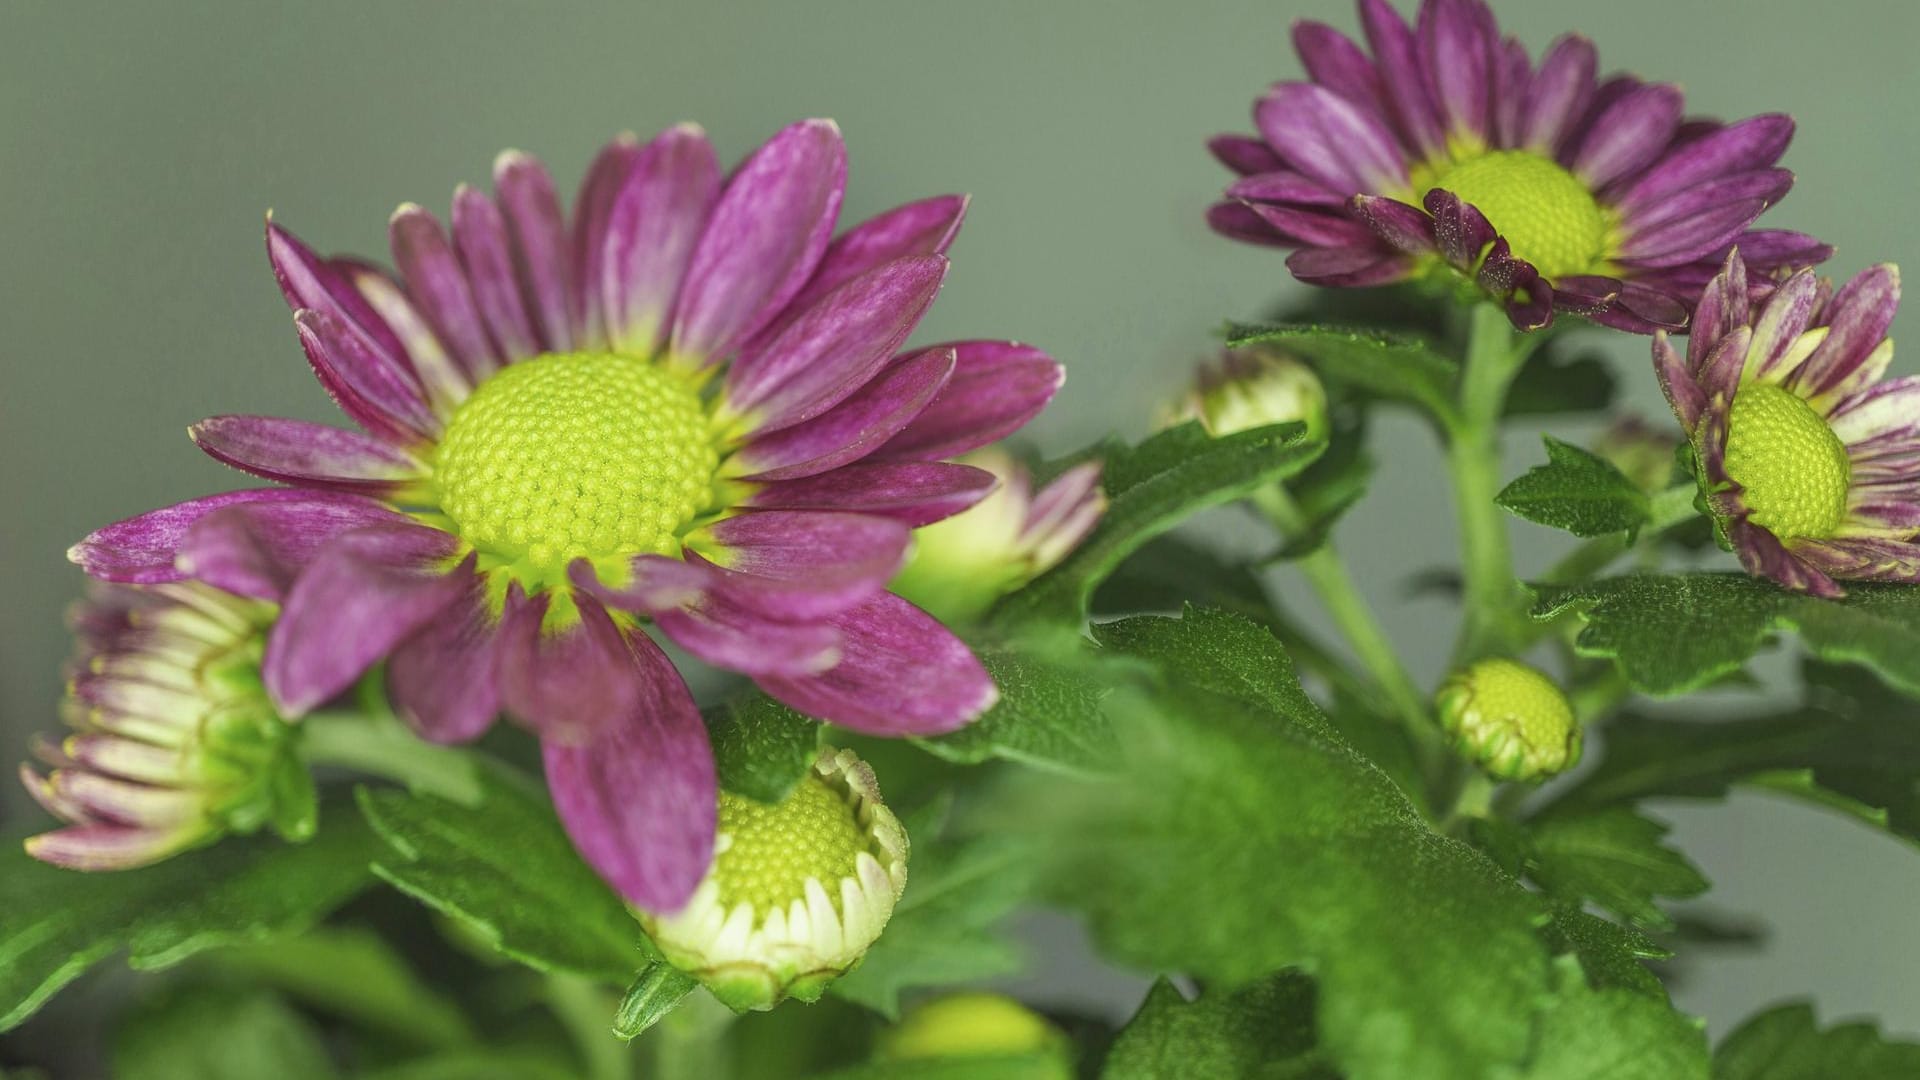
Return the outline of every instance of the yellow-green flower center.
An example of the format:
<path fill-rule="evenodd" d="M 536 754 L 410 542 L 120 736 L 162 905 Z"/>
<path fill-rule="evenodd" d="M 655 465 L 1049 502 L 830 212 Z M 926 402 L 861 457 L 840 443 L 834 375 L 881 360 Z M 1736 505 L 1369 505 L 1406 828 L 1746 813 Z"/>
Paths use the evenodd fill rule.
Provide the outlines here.
<path fill-rule="evenodd" d="M 1488 658 L 1448 677 L 1436 698 L 1441 722 L 1460 748 L 1496 778 L 1531 781 L 1563 771 L 1577 762 L 1581 746 L 1580 727 L 1567 699 L 1552 680 L 1525 664 L 1502 658 Z"/>
<path fill-rule="evenodd" d="M 1593 273 L 1602 268 L 1610 231 L 1609 217 L 1584 182 L 1547 157 L 1521 149 L 1485 152 L 1431 172 L 1416 169 L 1416 190 L 1420 197 L 1433 188 L 1446 189 L 1477 208 L 1509 244 L 1514 255 L 1529 262 L 1546 278 Z"/>
<path fill-rule="evenodd" d="M 434 465 L 439 507 L 452 521 L 460 537 L 484 553 L 547 575 L 560 573 L 571 560 L 648 553 L 678 554 L 676 536 L 709 503 L 718 457 L 698 388 L 644 360 L 607 353 L 550 354 L 509 366 L 482 383 L 455 412 L 442 436 Z"/>
<path fill-rule="evenodd" d="M 762 913 L 804 898 L 807 879 L 818 878 L 838 911 L 840 900 L 838 881 L 854 874 L 859 853 L 869 850 L 868 838 L 846 796 L 819 776 L 810 772 L 780 804 L 769 805 L 722 791 L 719 798 L 718 833 L 729 839 L 716 857 L 712 873 L 718 887 L 720 908 L 727 911 L 744 900 Z"/>
<path fill-rule="evenodd" d="M 1725 466 L 1728 475 L 1744 489 L 1742 496 L 1752 521 L 1782 539 L 1819 539 L 1831 536 L 1846 515 L 1850 482 L 1850 461 L 1843 444 L 1824 419 L 1804 399 L 1776 385 L 1752 383 L 1737 390 L 1729 414 Z"/>

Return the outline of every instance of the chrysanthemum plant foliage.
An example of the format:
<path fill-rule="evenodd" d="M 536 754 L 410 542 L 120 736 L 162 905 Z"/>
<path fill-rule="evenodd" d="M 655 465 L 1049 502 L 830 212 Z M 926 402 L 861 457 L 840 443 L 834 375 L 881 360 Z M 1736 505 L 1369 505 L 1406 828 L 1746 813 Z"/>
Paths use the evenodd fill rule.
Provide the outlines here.
<path fill-rule="evenodd" d="M 914 343 L 969 202 L 937 196 L 841 227 L 847 151 L 831 121 L 794 123 L 729 169 L 692 124 L 606 146 L 569 205 L 527 154 L 502 154 L 491 191 L 460 187 L 447 225 L 412 202 L 392 216 L 392 267 L 319 253 L 271 220 L 266 245 L 308 364 L 357 430 L 225 414 L 191 428 L 205 452 L 268 483 L 133 516 L 83 538 L 71 555 L 99 584 L 76 609 L 64 742 L 36 741 L 23 785 L 55 820 L 0 858 L 0 1029 L 24 1024 L 61 988 L 111 956 L 149 971 L 107 1042 L 117 1076 L 151 1076 L 1174 1077 L 1598 1080 L 1920 1076 L 1920 1048 L 1790 1002 L 1712 1034 L 1668 997 L 1663 963 L 1688 954 L 1710 882 L 1661 821 L 1662 802 L 1760 790 L 1920 842 L 1920 378 L 1888 376 L 1899 273 L 1878 265 L 1837 286 L 1818 272 L 1827 245 L 1777 226 L 1791 120 L 1690 118 L 1674 86 L 1600 74 L 1593 46 L 1575 35 L 1530 53 L 1476 0 L 1425 0 L 1410 21 L 1384 0 L 1360 0 L 1358 39 L 1312 21 L 1294 28 L 1304 73 L 1256 102 L 1253 133 L 1210 143 L 1235 176 L 1206 219 L 1229 239 L 1291 250 L 1283 265 L 1317 289 L 1264 317 L 1230 318 L 1187 391 L 1092 447 L 1052 457 L 1003 446 L 1053 399 L 1065 369 L 1041 348 L 998 339 Z M 1459 558 L 1362 591 L 1340 543 L 1378 468 L 1426 468 L 1452 490 Z M 1058 958 L 1010 917 L 1044 908 L 1081 922 L 1101 958 L 1152 985 L 1130 1019 L 1006 996 L 1007 980 Z M 1460 609 L 1447 670 L 1413 671 L 1369 604 L 1416 574 Z M 1430 461 L 1394 462 L 1372 436 L 1385 409 L 1424 418 Z M 1654 379 L 1675 420 L 1611 415 L 1620 385 Z M 1514 574 L 1514 533 L 1565 551 L 1531 581 Z M 1772 686 L 1747 666 L 1768 645 L 1798 656 L 1798 676 Z M 63 1038 L 41 1017 L 4 1049 L 30 1062 Z M 1411 550 L 1445 551 L 1432 521 L 1401 520 Z M 1500 447 L 1540 440 L 1541 461 L 1509 476 Z M 1318 610 L 1283 607 L 1272 583 L 1298 575 Z M 1710 721 L 1664 698 L 1725 689 Z M 1069 391 L 1107 408 L 1093 358 Z M 697 664 L 725 673 L 701 701 L 681 673 Z M 1652 362 L 1618 368 L 1606 346 L 1626 341 Z M 1260 528 L 1252 546 L 1218 535 L 1237 516 Z"/>

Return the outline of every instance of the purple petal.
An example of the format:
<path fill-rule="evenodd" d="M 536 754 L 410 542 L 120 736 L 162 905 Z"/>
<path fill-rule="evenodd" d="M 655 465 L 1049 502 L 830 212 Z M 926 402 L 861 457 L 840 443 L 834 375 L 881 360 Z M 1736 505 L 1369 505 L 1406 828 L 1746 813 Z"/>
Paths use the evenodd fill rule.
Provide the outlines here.
<path fill-rule="evenodd" d="M 575 199 L 569 247 L 580 325 L 583 329 L 582 347 L 599 348 L 608 342 L 602 304 L 602 288 L 607 252 L 608 225 L 614 203 L 640 157 L 641 148 L 632 133 L 622 133 L 602 148 L 586 171 Z"/>
<path fill-rule="evenodd" d="M 1359 195 L 1354 197 L 1352 205 L 1354 213 L 1364 221 L 1373 234 L 1396 250 L 1410 254 L 1425 254 L 1436 250 L 1433 219 L 1420 209 L 1387 197 Z"/>
<path fill-rule="evenodd" d="M 818 474 L 873 454 L 920 416 L 948 385 L 957 365 L 955 348 L 937 347 L 896 359 L 853 395 L 814 419 L 754 438 L 727 462 L 728 472 L 756 481 L 788 480 Z"/>
<path fill-rule="evenodd" d="M 446 418 L 471 392 L 473 382 L 466 371 L 446 350 L 437 335 L 397 282 L 383 270 L 368 263 L 349 259 L 338 259 L 332 264 L 350 281 L 401 341 L 414 375 L 430 408 L 437 417 Z"/>
<path fill-rule="evenodd" d="M 1398 129 L 1407 136 L 1420 157 L 1434 157 L 1446 151 L 1446 137 L 1426 86 L 1419 59 L 1418 45 L 1412 32 L 1387 0 L 1360 0 L 1360 13 L 1366 37 L 1376 61 L 1376 67 L 1384 82 Z"/>
<path fill-rule="evenodd" d="M 903 462 L 851 465 L 815 476 L 769 484 L 750 495 L 744 504 L 762 509 L 841 511 L 890 517 L 917 528 L 959 513 L 985 497 L 997 483 L 992 473 L 968 466 L 942 462 Z"/>
<path fill-rule="evenodd" d="M 1464 271 L 1472 271 L 1498 236 L 1481 211 L 1441 188 L 1426 193 L 1422 203 L 1434 220 L 1434 235 L 1438 248 L 1451 265 Z"/>
<path fill-rule="evenodd" d="M 827 120 L 808 120 L 790 126 L 772 138 L 743 163 L 724 189 L 691 259 L 684 291 L 676 306 L 672 339 L 674 352 L 715 362 L 727 356 L 774 318 L 814 272 L 830 239 L 843 197 L 846 173 L 846 151 L 836 124 Z"/>
<path fill-rule="evenodd" d="M 1720 271 L 1708 283 L 1695 307 L 1689 330 L 1688 360 L 1692 370 L 1699 371 L 1719 339 L 1736 327 L 1748 326 L 1750 305 L 1746 267 L 1740 252 L 1736 248 L 1724 258 Z"/>
<path fill-rule="evenodd" d="M 501 361 L 510 362 L 534 355 L 539 349 L 535 330 L 520 290 L 507 225 L 498 207 L 484 194 L 464 184 L 456 188 L 451 215 L 454 248 L 469 283 L 476 306 L 494 344 L 494 353 Z"/>
<path fill-rule="evenodd" d="M 545 626 L 555 595 L 547 592 L 528 599 L 512 586 L 498 633 L 498 679 L 504 707 L 546 740 L 573 743 L 590 742 L 619 717 L 632 713 L 645 687 L 636 685 L 629 660 L 629 635 L 621 630 L 598 600 L 574 591 L 568 601 L 577 608 L 578 620 L 556 631 Z"/>
<path fill-rule="evenodd" d="M 1851 389 L 1848 382 L 1883 342 L 1898 308 L 1901 292 L 1899 270 L 1891 264 L 1881 264 L 1860 272 L 1835 295 L 1825 311 L 1831 328 L 1829 334 L 1795 375 L 1791 384 L 1811 398 Z"/>
<path fill-rule="evenodd" d="M 1266 202 L 1291 205 L 1296 208 L 1341 208 L 1348 202 L 1344 196 L 1301 174 L 1281 167 L 1265 172 L 1244 177 L 1227 188 L 1225 195 L 1231 199 L 1253 202 Z"/>
<path fill-rule="evenodd" d="M 1753 199 L 1723 203 L 1689 217 L 1672 220 L 1637 233 L 1623 244 L 1620 254 L 1621 261 L 1634 266 L 1654 267 L 1675 265 L 1711 255 L 1728 248 L 1744 228 L 1763 213 L 1767 205 L 1763 200 Z"/>
<path fill-rule="evenodd" d="M 411 519 L 375 502 L 344 496 L 329 500 L 320 497 L 298 502 L 245 502 L 211 511 L 192 523 L 179 541 L 173 562 L 183 573 L 237 595 L 280 603 L 301 572 L 333 538 L 355 530 L 378 526 L 411 527 Z"/>
<path fill-rule="evenodd" d="M 1527 90 L 1520 126 L 1519 144 L 1553 157 L 1575 119 L 1583 113 L 1594 93 L 1597 55 L 1591 41 L 1577 35 L 1567 35 L 1556 40 L 1545 55 Z"/>
<path fill-rule="evenodd" d="M 1484 142 L 1490 132 L 1492 88 L 1497 39 L 1491 15 L 1484 6 L 1471 0 L 1426 0 L 1419 10 L 1417 34 L 1421 48 L 1422 65 L 1434 89 L 1444 125 L 1450 133 L 1469 135 Z"/>
<path fill-rule="evenodd" d="M 1679 331 L 1687 327 L 1688 315 L 1686 307 L 1673 297 L 1663 291 L 1629 280 L 1624 282 L 1620 296 L 1614 308 L 1595 317 L 1597 322 L 1641 333 L 1650 333 L 1657 329 Z M 1635 322 L 1631 325 L 1609 320 L 1616 313 L 1628 314 Z"/>
<path fill-rule="evenodd" d="M 453 601 L 438 615 L 394 649 L 387 666 L 387 689 L 394 709 L 418 735 L 430 741 L 449 745 L 475 740 L 489 728 L 502 707 L 497 668 L 498 625 L 486 608 L 483 579 L 469 572 L 465 595 Z"/>
<path fill-rule="evenodd" d="M 576 589 L 610 608 L 651 616 L 697 603 L 709 590 L 716 588 L 724 572 L 701 560 L 690 561 L 646 553 L 629 559 L 619 585 L 611 585 L 601 580 L 590 560 L 576 559 L 569 567 L 569 578 Z"/>
<path fill-rule="evenodd" d="M 418 310 L 444 345 L 475 383 L 497 369 L 498 361 L 465 274 L 438 220 L 420 206 L 403 203 L 389 221 L 390 245 L 396 265 Z"/>
<path fill-rule="evenodd" d="M 1307 249 L 1294 252 L 1287 260 L 1288 269 L 1298 280 L 1330 287 L 1368 287 L 1403 280 L 1413 272 L 1413 261 L 1402 253 L 1372 248 L 1343 248 L 1339 249 Z"/>
<path fill-rule="evenodd" d="M 1351 39 L 1323 23 L 1310 20 L 1295 22 L 1292 32 L 1292 41 L 1310 78 L 1357 103 L 1378 111 L 1385 109 L 1384 92 L 1379 75 L 1370 59 Z"/>
<path fill-rule="evenodd" d="M 1533 77 L 1529 51 L 1515 38 L 1509 37 L 1498 43 L 1494 50 L 1494 76 L 1491 100 L 1493 110 L 1491 136 L 1494 145 L 1508 147 L 1519 145 L 1523 110 L 1527 103 L 1525 95 Z M 1489 37 L 1497 35 L 1497 27 L 1492 27 L 1489 13 Z"/>
<path fill-rule="evenodd" d="M 574 330 L 579 321 L 577 293 L 566 222 L 552 179 L 538 159 L 517 151 L 506 151 L 497 158 L 494 168 L 495 195 L 514 244 L 515 264 L 533 318 L 538 339 L 552 352 L 565 352 L 574 349 Z"/>
<path fill-rule="evenodd" d="M 888 580 L 901 568 L 910 540 L 911 530 L 895 520 L 860 514 L 778 510 L 746 513 L 710 525 L 689 536 L 687 544 L 724 568 L 746 574 L 799 584 L 828 583 L 844 580 Z"/>
<path fill-rule="evenodd" d="M 402 376 L 410 374 L 403 345 L 347 279 L 269 216 L 266 226 L 267 247 L 273 271 L 289 307 L 296 312 L 308 310 L 322 312 L 360 340 L 372 357 Z"/>
<path fill-rule="evenodd" d="M 876 268 L 833 291 L 760 349 L 742 355 L 727 372 L 725 407 L 736 415 L 749 418 L 755 431 L 775 430 L 818 416 L 859 389 L 874 376 L 911 333 L 936 297 L 949 265 L 944 256 L 907 256 Z"/>
<path fill-rule="evenodd" d="M 68 558 L 90 575 L 101 580 L 137 584 L 157 584 L 183 580 L 188 576 L 176 566 L 176 556 L 190 528 L 204 516 L 228 507 L 246 504 L 272 504 L 292 514 L 312 512 L 327 513 L 338 507 L 357 507 L 370 514 L 389 514 L 385 507 L 372 500 L 341 494 L 272 488 L 228 492 L 194 499 L 126 519 L 93 532 L 68 550 Z"/>
<path fill-rule="evenodd" d="M 716 667 L 753 676 L 807 676 L 829 669 L 839 658 L 840 634 L 823 624 L 790 623 L 771 619 L 722 590 L 713 590 L 689 605 L 656 613 L 655 622 L 668 637 L 697 658 Z"/>
<path fill-rule="evenodd" d="M 1722 406 L 1731 401 L 1740 383 L 1743 368 L 1751 351 L 1752 333 L 1750 328 L 1741 326 L 1718 340 L 1703 362 L 1694 372 L 1694 381 L 1709 400 L 1721 402 Z"/>
<path fill-rule="evenodd" d="M 1214 203 L 1207 211 L 1208 225 L 1216 232 L 1233 240 L 1265 246 L 1292 247 L 1297 245 L 1277 232 L 1243 201 Z"/>
<path fill-rule="evenodd" d="M 1344 195 L 1394 190 L 1407 182 L 1406 164 L 1395 136 L 1384 120 L 1329 89 L 1310 83 L 1284 83 L 1275 87 L 1255 105 L 1255 121 L 1261 132 L 1282 157 L 1305 175 Z"/>
<path fill-rule="evenodd" d="M 1666 148 L 1678 127 L 1684 98 L 1676 88 L 1664 84 L 1640 87 L 1609 106 L 1594 121 L 1574 156 L 1572 170 L 1596 190 L 1651 163 Z"/>
<path fill-rule="evenodd" d="M 1695 382 L 1689 366 L 1682 355 L 1671 344 L 1665 331 L 1654 335 L 1653 354 L 1655 372 L 1662 390 L 1683 429 L 1689 433 L 1696 427 L 1708 404 L 1705 395 Z"/>
<path fill-rule="evenodd" d="M 26 853 L 43 862 L 77 871 L 104 871 L 130 869 L 150 864 L 176 852 L 194 841 L 198 834 L 183 828 L 157 829 L 137 828 L 106 824 L 94 824 L 69 827 L 28 838 L 25 842 Z"/>
<path fill-rule="evenodd" d="M 458 600 L 469 583 L 465 575 L 449 572 L 446 565 L 458 544 L 450 535 L 416 524 L 364 528 L 338 536 L 323 547 L 296 580 L 271 631 L 262 669 L 264 683 L 283 715 L 296 718 L 344 691 L 393 648 Z"/>
<path fill-rule="evenodd" d="M 1338 247 L 1363 246 L 1370 243 L 1373 235 L 1366 225 L 1343 214 L 1333 214 L 1262 203 L 1248 203 L 1249 207 L 1279 234 L 1295 244 L 1313 247 Z"/>
<path fill-rule="evenodd" d="M 609 339 L 617 349 L 650 356 L 667 334 L 669 320 L 695 248 L 719 198 L 722 176 L 713 148 L 698 125 L 680 124 L 661 133 L 644 147 L 613 204 L 607 227 L 604 272 L 598 283 L 606 313 Z"/>
<path fill-rule="evenodd" d="M 1853 448 L 1890 432 L 1904 434 L 1920 423 L 1920 376 L 1911 375 L 1882 381 L 1849 395 L 1834 405 L 1828 417 L 1831 427 L 1857 460 L 1865 455 Z"/>
<path fill-rule="evenodd" d="M 1740 121 L 1674 150 L 1635 181 L 1618 199 L 1619 205 L 1630 210 L 1719 177 L 1766 169 L 1779 160 L 1792 138 L 1795 125 L 1790 117 L 1780 114 L 1767 114 Z"/>
<path fill-rule="evenodd" d="M 1784 230 L 1751 230 L 1740 237 L 1737 243 L 1743 259 L 1756 270 L 1769 270 L 1785 267 L 1797 268 L 1816 265 L 1829 259 L 1834 253 L 1833 247 L 1808 234 Z"/>
<path fill-rule="evenodd" d="M 1742 379 L 1759 379 L 1771 382 L 1779 381 L 1776 369 L 1808 327 L 1813 317 L 1819 297 L 1819 281 L 1810 270 L 1795 275 L 1775 290 L 1762 307 L 1754 323 L 1751 344 L 1746 356 Z"/>
<path fill-rule="evenodd" d="M 712 858 L 716 827 L 717 782 L 706 729 L 687 689 L 669 660 L 645 637 L 630 638 L 621 673 L 633 688 L 627 709 L 599 728 L 592 742 L 575 744 L 543 739 L 545 774 L 557 813 L 582 858 L 627 901 L 651 911 L 668 912 L 683 906 L 707 871 Z"/>
<path fill-rule="evenodd" d="M 954 375 L 930 405 L 875 453 L 879 458 L 931 460 L 953 457 L 1001 439 L 1019 429 L 1042 411 L 1065 380 L 1065 370 L 1042 350 L 1015 342 L 965 341 L 934 348 L 951 348 L 955 355 Z"/>
<path fill-rule="evenodd" d="M 1624 284 L 1616 278 L 1597 275 L 1570 275 L 1555 278 L 1553 282 L 1556 309 L 1586 314 L 1603 310 L 1616 302 Z"/>
<path fill-rule="evenodd" d="M 301 310 L 294 315 L 296 331 L 316 377 L 342 411 L 370 433 L 399 445 L 415 445 L 431 442 L 440 430 L 440 422 L 426 403 L 422 389 L 414 378 L 380 357 L 340 319 L 317 310 Z"/>
<path fill-rule="evenodd" d="M 1790 191 L 1794 181 L 1791 171 L 1784 169 L 1762 169 L 1718 177 L 1669 194 L 1628 214 L 1622 222 L 1622 228 L 1630 238 L 1653 226 L 1697 215 L 1725 203 L 1736 201 L 1759 200 L 1769 205 L 1778 201 Z"/>
<path fill-rule="evenodd" d="M 1826 598 L 1838 598 L 1844 595 L 1844 590 L 1828 576 L 1792 553 L 1770 532 L 1745 520 L 1739 520 L 1732 523 L 1727 530 L 1736 554 L 1744 568 L 1751 574 L 1768 578 L 1788 589 Z"/>
<path fill-rule="evenodd" d="M 304 421 L 266 417 L 229 415 L 212 417 L 188 428 L 190 436 L 203 451 L 219 461 L 268 480 L 368 494 L 387 494 L 425 476 L 428 467 L 411 453 L 365 435 Z"/>
<path fill-rule="evenodd" d="M 1208 148 L 1218 161 L 1230 169 L 1242 175 L 1270 172 L 1284 168 L 1281 160 L 1262 139 L 1240 135 L 1223 134 L 1214 137 L 1208 141 Z"/>
<path fill-rule="evenodd" d="M 822 674 L 804 678 L 762 677 L 755 681 L 773 697 L 802 712 L 868 734 L 884 736 L 929 735 L 956 730 L 987 710 L 999 697 L 991 678 L 966 645 L 928 614 L 890 593 L 885 593 L 828 621 L 843 637 L 840 663 Z"/>
<path fill-rule="evenodd" d="M 1920 580 L 1920 546 L 1897 538 L 1847 536 L 1797 545 L 1794 553 L 1812 566 L 1833 576 L 1850 580 L 1881 581 L 1912 583 Z"/>

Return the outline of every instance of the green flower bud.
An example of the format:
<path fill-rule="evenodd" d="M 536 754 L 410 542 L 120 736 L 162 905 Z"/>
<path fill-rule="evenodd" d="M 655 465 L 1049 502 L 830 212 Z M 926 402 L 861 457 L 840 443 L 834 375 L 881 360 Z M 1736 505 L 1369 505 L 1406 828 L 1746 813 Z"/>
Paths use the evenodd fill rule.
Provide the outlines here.
<path fill-rule="evenodd" d="M 1489 774 L 1502 780 L 1533 781 L 1560 773 L 1578 763 L 1583 733 L 1565 696 L 1551 680 L 1533 668 L 1509 659 L 1485 659 L 1447 678 L 1436 697 L 1442 725 L 1453 737 L 1457 748 Z"/>
<path fill-rule="evenodd" d="M 720 796 L 718 836 L 713 864 L 684 909 L 666 916 L 638 911 L 643 926 L 668 962 L 699 979 L 717 999 L 737 1011 L 769 1009 L 788 997 L 814 1002 L 832 981 L 855 966 L 880 935 L 905 884 L 909 844 L 905 830 L 883 802 L 871 769 L 852 752 L 827 748 L 784 801 L 774 806 L 724 792 Z"/>
<path fill-rule="evenodd" d="M 1614 465 L 1637 486 L 1650 493 L 1665 490 L 1674 471 L 1674 452 L 1681 442 L 1679 434 L 1655 429 L 1634 416 L 1615 420 L 1591 447 L 1594 452 Z"/>
<path fill-rule="evenodd" d="M 1190 392 L 1164 415 L 1162 427 L 1198 419 L 1212 436 L 1222 437 L 1259 427 L 1288 422 L 1304 422 L 1311 437 L 1324 437 L 1328 426 L 1326 392 L 1312 368 L 1280 352 L 1268 348 L 1252 347 L 1224 352 L 1216 364 L 1200 366 Z"/>
<path fill-rule="evenodd" d="M 891 1062 L 1011 1055 L 1050 1057 L 1059 1065 L 1057 1076 L 1062 1080 L 1072 1077 L 1071 1045 L 1063 1033 L 1038 1014 L 1008 996 L 984 992 L 965 992 L 946 995 L 926 1002 L 912 1009 L 899 1023 L 881 1033 L 875 1053 L 876 1061 Z"/>

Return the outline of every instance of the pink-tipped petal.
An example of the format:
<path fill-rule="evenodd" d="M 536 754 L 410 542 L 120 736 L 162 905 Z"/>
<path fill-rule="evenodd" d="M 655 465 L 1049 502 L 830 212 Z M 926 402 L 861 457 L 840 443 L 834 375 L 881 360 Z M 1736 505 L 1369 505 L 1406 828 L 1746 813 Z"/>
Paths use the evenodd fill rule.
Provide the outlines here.
<path fill-rule="evenodd" d="M 1620 198 L 1620 205 L 1630 208 L 1643 206 L 1718 177 L 1770 167 L 1781 158 L 1791 140 L 1795 125 L 1790 117 L 1780 114 L 1766 114 L 1737 122 L 1674 150 L 1635 180 Z"/>
<path fill-rule="evenodd" d="M 690 536 L 687 543 L 718 565 L 740 573 L 800 584 L 842 580 L 887 580 L 900 569 L 910 543 L 911 529 L 897 521 L 861 514 L 781 510 L 746 513 L 715 523 Z"/>
<path fill-rule="evenodd" d="M 317 311 L 337 321 L 361 342 L 377 361 L 404 376 L 410 373 L 402 343 L 344 275 L 269 217 L 266 227 L 266 241 L 273 272 L 289 307 L 296 313 L 305 310 Z"/>
<path fill-rule="evenodd" d="M 471 287 L 473 298 L 494 346 L 494 352 L 501 362 L 509 363 L 535 354 L 540 350 L 532 318 L 523 299 L 514 260 L 507 224 L 498 206 L 484 194 L 464 184 L 455 190 L 451 215 L 454 249 Z"/>
<path fill-rule="evenodd" d="M 655 615 L 656 623 L 668 637 L 697 658 L 716 667 L 753 676 L 802 676 L 815 674 L 832 666 L 838 660 L 840 635 L 830 627 L 820 624 L 784 622 L 769 618 L 716 589 L 694 603 Z"/>

